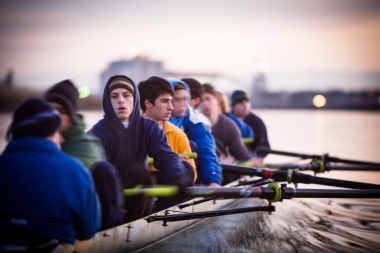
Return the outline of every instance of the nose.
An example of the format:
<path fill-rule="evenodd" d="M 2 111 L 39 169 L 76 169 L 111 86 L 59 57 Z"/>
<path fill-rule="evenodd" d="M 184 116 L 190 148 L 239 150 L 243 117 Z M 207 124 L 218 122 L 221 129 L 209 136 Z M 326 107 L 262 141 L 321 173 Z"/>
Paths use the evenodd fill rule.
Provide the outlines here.
<path fill-rule="evenodd" d="M 169 108 L 167 109 L 172 110 L 173 110 L 174 107 L 173 106 L 172 102 L 169 102 Z"/>
<path fill-rule="evenodd" d="M 124 100 L 122 96 L 123 95 L 118 95 L 118 103 L 122 103 Z"/>

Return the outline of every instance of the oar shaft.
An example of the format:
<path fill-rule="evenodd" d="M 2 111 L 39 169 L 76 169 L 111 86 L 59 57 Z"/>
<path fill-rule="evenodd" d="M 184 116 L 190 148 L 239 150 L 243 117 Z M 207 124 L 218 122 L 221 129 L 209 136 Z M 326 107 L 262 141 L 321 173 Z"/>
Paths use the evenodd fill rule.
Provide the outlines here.
<path fill-rule="evenodd" d="M 311 183 L 318 184 L 347 188 L 362 189 L 380 189 L 380 185 L 350 181 L 334 179 L 319 177 L 312 176 L 307 174 L 297 173 L 293 173 L 289 175 L 289 173 L 284 171 L 280 171 L 260 169 L 245 167 L 241 166 L 221 164 L 224 172 L 236 174 L 247 175 L 253 176 L 253 175 L 265 178 L 271 178 L 277 181 L 285 181 L 294 183 L 298 183 L 311 184 Z"/>
<path fill-rule="evenodd" d="M 333 179 L 321 177 L 315 177 L 315 176 L 298 173 L 293 175 L 292 180 L 293 184 L 294 183 L 317 184 L 324 185 L 339 187 L 357 189 L 380 189 L 380 185 L 371 184 L 345 180 Z"/>
<path fill-rule="evenodd" d="M 349 163 L 347 164 L 360 164 L 365 165 L 380 166 L 380 164 L 378 163 L 363 161 L 355 160 L 343 159 L 336 157 L 332 157 L 327 155 L 321 156 L 323 155 L 314 155 L 291 152 L 273 150 L 267 147 L 261 146 L 257 148 L 257 152 L 264 152 L 274 154 L 289 156 L 298 157 L 304 159 L 325 159 L 326 162 Z"/>
<path fill-rule="evenodd" d="M 303 198 L 380 198 L 380 189 L 360 189 L 356 190 L 350 189 L 304 189 L 285 187 L 281 191 L 282 199 Z M 274 188 L 270 187 L 246 187 L 242 188 L 236 187 L 214 188 L 208 187 L 188 187 L 186 193 L 190 197 L 205 196 L 209 196 L 229 198 L 252 198 L 273 199 L 276 194 Z"/>
<path fill-rule="evenodd" d="M 289 191 L 290 188 L 285 188 L 284 199 L 295 198 L 380 198 L 380 190 L 371 189 L 355 190 L 330 189 L 293 189 L 294 191 L 293 193 Z"/>
<path fill-rule="evenodd" d="M 333 165 L 329 163 L 325 165 L 324 171 L 338 170 L 345 171 L 380 171 L 380 166 L 366 165 L 359 164 L 357 165 Z M 307 163 L 309 164 L 264 164 L 264 167 L 269 168 L 274 168 L 282 170 L 294 169 L 298 169 L 303 171 L 306 170 L 317 171 L 321 168 L 319 164 L 311 163 Z"/>

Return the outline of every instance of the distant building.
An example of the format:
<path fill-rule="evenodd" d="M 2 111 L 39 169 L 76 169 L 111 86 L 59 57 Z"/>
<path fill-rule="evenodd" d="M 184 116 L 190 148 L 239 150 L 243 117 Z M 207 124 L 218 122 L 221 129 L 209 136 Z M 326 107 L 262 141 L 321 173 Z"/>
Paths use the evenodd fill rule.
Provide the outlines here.
<path fill-rule="evenodd" d="M 267 93 L 267 87 L 266 89 L 267 83 L 266 77 L 265 73 L 261 72 L 255 76 L 253 80 L 252 90 L 253 96 L 258 96 L 258 95 Z"/>
<path fill-rule="evenodd" d="M 139 83 L 139 82 L 148 78 L 152 76 L 159 76 L 164 77 L 167 75 L 165 69 L 164 71 L 164 66 L 163 62 L 151 60 L 147 57 L 143 56 L 137 56 L 127 60 L 123 60 L 115 61 L 110 63 L 107 69 L 103 70 L 101 73 L 101 91 L 103 91 L 103 88 L 110 77 L 114 75 L 125 75 L 131 78 L 134 82 Z"/>

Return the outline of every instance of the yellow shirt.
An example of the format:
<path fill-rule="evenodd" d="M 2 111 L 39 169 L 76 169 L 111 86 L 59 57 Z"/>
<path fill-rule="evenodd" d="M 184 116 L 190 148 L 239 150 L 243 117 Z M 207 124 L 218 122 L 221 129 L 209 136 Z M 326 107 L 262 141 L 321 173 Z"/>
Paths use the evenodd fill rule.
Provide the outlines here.
<path fill-rule="evenodd" d="M 163 124 L 163 129 L 165 132 L 167 136 L 168 142 L 171 147 L 175 153 L 179 154 L 190 153 L 192 152 L 190 145 L 190 143 L 186 134 L 179 128 L 173 124 L 168 121 L 164 121 Z M 194 181 L 196 180 L 197 176 L 196 166 L 195 163 L 194 159 L 190 159 L 190 163 L 194 169 Z M 158 170 L 154 168 L 153 164 L 149 164 L 149 170 L 153 171 Z"/>

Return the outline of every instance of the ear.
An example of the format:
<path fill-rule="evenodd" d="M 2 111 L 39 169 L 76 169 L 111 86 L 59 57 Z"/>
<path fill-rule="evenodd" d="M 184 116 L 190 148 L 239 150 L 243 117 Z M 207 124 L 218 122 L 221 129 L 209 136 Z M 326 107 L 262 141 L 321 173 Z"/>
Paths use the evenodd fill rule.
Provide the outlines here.
<path fill-rule="evenodd" d="M 201 102 L 201 98 L 199 97 L 197 97 L 193 99 L 196 105 L 197 105 Z"/>
<path fill-rule="evenodd" d="M 191 99 L 191 105 L 194 109 L 197 108 L 201 101 L 201 98 L 199 97 L 195 97 L 197 98 Z"/>
<path fill-rule="evenodd" d="M 144 102 L 145 106 L 147 109 L 152 107 L 153 106 L 151 102 L 150 103 L 149 99 L 146 99 Z"/>

